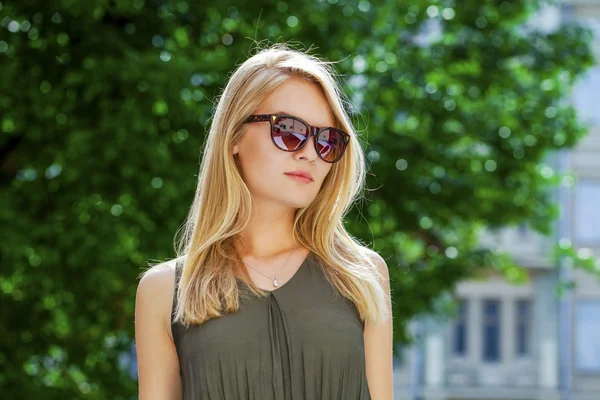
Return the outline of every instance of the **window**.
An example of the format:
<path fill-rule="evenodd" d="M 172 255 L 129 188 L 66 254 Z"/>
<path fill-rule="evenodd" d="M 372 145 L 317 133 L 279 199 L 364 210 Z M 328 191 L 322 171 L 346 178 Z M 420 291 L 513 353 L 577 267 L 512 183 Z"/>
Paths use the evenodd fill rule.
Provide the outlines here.
<path fill-rule="evenodd" d="M 500 360 L 500 300 L 485 300 L 483 303 L 483 360 L 489 362 L 496 362 Z"/>
<path fill-rule="evenodd" d="M 577 303 L 575 319 L 576 320 L 575 345 L 575 351 L 576 365 L 578 369 L 583 371 L 600 372 L 600 300 L 594 301 L 582 301 Z"/>
<path fill-rule="evenodd" d="M 460 300 L 458 307 L 458 313 L 456 321 L 454 326 L 453 341 L 453 349 L 454 355 L 459 356 L 465 356 L 467 352 L 467 320 L 468 304 L 466 300 Z"/>
<path fill-rule="evenodd" d="M 531 302 L 528 300 L 518 300 L 516 303 L 516 355 L 520 357 L 528 356 L 530 353 L 531 321 L 532 316 L 531 313 Z"/>
<path fill-rule="evenodd" d="M 600 181 L 589 181 L 582 180 L 576 185 L 574 197 L 574 232 L 575 240 L 580 244 L 593 244 L 600 243 L 600 229 L 596 228 L 600 225 L 600 207 L 597 206 L 600 202 Z"/>
<path fill-rule="evenodd" d="M 589 69 L 582 79 L 576 84 L 574 92 L 574 105 L 584 122 L 597 126 L 600 126 L 600 102 L 597 101 L 597 95 L 600 91 L 600 67 L 594 67 Z"/>

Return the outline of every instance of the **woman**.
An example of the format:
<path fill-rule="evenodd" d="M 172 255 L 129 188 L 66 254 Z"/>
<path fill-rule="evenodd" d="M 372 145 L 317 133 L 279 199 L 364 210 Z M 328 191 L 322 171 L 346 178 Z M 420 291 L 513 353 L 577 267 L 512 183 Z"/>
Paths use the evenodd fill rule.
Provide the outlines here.
<path fill-rule="evenodd" d="M 218 102 L 204 151 L 196 194 L 185 227 L 177 259 L 151 268 L 142 278 L 137 289 L 135 317 L 140 399 L 275 399 L 392 399 L 392 326 L 388 271 L 382 258 L 353 239 L 345 229 L 341 220 L 362 188 L 365 173 L 362 149 L 344 108 L 341 91 L 328 64 L 312 56 L 280 46 L 262 50 L 243 63 L 231 77 Z"/>

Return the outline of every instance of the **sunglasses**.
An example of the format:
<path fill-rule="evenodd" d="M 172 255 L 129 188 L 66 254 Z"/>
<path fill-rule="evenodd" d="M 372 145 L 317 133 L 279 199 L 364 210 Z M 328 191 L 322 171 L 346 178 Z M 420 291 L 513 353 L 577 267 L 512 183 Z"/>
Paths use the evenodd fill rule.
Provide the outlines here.
<path fill-rule="evenodd" d="M 330 127 L 321 128 L 312 126 L 301 119 L 290 115 L 282 114 L 260 114 L 249 116 L 243 123 L 270 122 L 271 128 L 271 138 L 276 147 L 283 151 L 294 152 L 303 148 L 309 141 L 311 136 L 315 136 L 315 149 L 319 157 L 324 161 L 330 163 L 334 163 L 340 160 L 350 140 L 350 135 L 338 129 Z"/>

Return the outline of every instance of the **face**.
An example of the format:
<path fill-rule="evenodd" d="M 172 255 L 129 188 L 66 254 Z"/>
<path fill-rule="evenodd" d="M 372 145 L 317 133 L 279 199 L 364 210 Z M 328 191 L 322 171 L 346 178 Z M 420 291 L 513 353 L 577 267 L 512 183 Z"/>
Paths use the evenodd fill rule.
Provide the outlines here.
<path fill-rule="evenodd" d="M 244 124 L 246 130 L 234 145 L 233 151 L 244 180 L 255 200 L 291 208 L 303 208 L 308 206 L 315 198 L 332 165 L 319 158 L 315 149 L 314 137 L 300 150 L 293 152 L 287 152 L 275 147 L 270 135 L 271 124 L 268 121 Z M 334 127 L 334 119 L 327 101 L 319 86 L 293 77 L 282 84 L 255 110 L 254 114 L 263 114 L 284 113 L 300 118 L 312 126 L 325 127 Z M 313 180 L 302 179 L 293 175 L 299 172 L 309 173 Z"/>

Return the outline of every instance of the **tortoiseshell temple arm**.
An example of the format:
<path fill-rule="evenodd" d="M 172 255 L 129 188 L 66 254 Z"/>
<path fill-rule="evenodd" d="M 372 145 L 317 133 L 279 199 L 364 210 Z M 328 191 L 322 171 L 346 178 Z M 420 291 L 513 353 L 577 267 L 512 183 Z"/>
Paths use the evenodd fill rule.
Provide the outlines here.
<path fill-rule="evenodd" d="M 245 121 L 245 123 L 260 122 L 266 122 L 270 120 L 271 115 L 269 114 L 261 114 L 259 115 L 250 115 Z"/>

